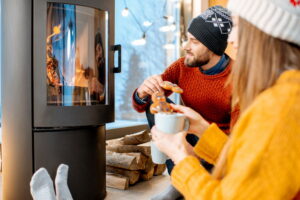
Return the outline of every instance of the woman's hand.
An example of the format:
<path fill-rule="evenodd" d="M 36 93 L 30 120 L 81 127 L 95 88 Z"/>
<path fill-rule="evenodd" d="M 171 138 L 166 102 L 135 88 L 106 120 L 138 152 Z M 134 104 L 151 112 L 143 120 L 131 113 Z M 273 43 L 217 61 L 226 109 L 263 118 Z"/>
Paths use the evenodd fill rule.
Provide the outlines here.
<path fill-rule="evenodd" d="M 175 164 L 177 164 L 186 157 L 190 155 L 195 155 L 193 151 L 193 147 L 186 141 L 186 138 L 187 132 L 181 132 L 174 134 L 167 134 L 160 131 L 154 126 L 151 130 L 152 135 L 152 139 L 160 151 L 164 153 L 170 158 L 172 159 Z"/>
<path fill-rule="evenodd" d="M 209 124 L 201 115 L 192 109 L 188 107 L 179 105 L 171 104 L 171 106 L 173 109 L 175 111 L 183 114 L 189 119 L 190 125 L 188 132 L 190 133 L 194 133 L 196 135 L 200 138 L 201 138 L 203 132 L 208 128 Z"/>

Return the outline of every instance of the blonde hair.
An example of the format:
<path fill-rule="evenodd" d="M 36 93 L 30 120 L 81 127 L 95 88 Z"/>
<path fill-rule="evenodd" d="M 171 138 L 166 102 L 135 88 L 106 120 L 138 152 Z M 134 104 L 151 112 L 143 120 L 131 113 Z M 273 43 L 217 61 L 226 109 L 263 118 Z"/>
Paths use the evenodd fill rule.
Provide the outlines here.
<path fill-rule="evenodd" d="M 282 72 L 291 69 L 300 69 L 300 47 L 294 44 L 273 37 L 263 32 L 242 18 L 239 18 L 239 44 L 237 56 L 231 75 L 230 80 L 233 86 L 232 103 L 233 108 L 237 105 L 239 105 L 241 115 L 260 93 L 273 85 L 276 81 Z M 228 143 L 225 145 L 213 172 L 213 177 L 219 179 L 223 177 L 226 164 L 226 160 L 231 139 L 229 139 Z"/>

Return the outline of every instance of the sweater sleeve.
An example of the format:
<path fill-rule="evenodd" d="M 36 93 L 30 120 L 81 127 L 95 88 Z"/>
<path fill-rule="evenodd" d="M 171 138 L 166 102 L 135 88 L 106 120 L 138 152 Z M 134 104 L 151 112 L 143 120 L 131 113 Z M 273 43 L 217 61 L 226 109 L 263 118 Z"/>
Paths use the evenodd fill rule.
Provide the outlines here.
<path fill-rule="evenodd" d="M 173 185 L 184 195 L 187 200 L 199 199 L 212 200 L 232 199 L 243 200 L 254 200 L 258 199 L 263 200 L 270 200 L 293 199 L 299 190 L 300 184 L 300 176 L 298 172 L 300 171 L 300 163 L 298 156 L 300 152 L 300 148 L 298 143 L 300 139 L 299 130 L 300 130 L 293 117 L 281 116 L 276 120 L 272 120 L 270 116 L 263 115 L 257 110 L 255 121 L 250 117 L 241 119 L 234 129 L 232 141 L 227 158 L 225 176 L 221 179 L 215 179 L 203 168 L 195 157 L 189 156 L 178 163 L 174 168 L 171 175 Z M 265 122 L 266 116 L 269 121 Z"/>
<path fill-rule="evenodd" d="M 178 80 L 180 73 L 180 65 L 183 64 L 184 58 L 180 58 L 169 66 L 163 73 L 162 75 L 162 79 L 165 81 L 170 81 L 170 82 L 178 84 Z M 135 96 L 137 89 L 133 92 L 132 99 L 132 105 L 134 109 L 138 112 L 144 112 L 149 105 L 150 103 L 150 97 L 147 102 L 143 104 L 141 104 L 136 100 Z M 165 90 L 165 95 L 168 96 L 172 94 L 172 92 L 168 90 L 169 91 Z"/>
<path fill-rule="evenodd" d="M 132 99 L 132 105 L 134 109 L 138 112 L 140 112 L 140 113 L 145 111 L 147 107 L 147 105 L 148 107 L 150 103 L 150 99 L 149 97 L 147 102 L 142 104 L 138 102 L 137 103 L 136 95 L 137 89 L 133 92 Z"/>
<path fill-rule="evenodd" d="M 212 164 L 215 164 L 216 161 L 225 144 L 227 141 L 228 137 L 225 133 L 221 131 L 215 123 L 212 123 L 208 128 L 203 134 L 202 136 L 194 148 L 194 152 L 200 157 Z"/>
<path fill-rule="evenodd" d="M 168 81 L 173 83 L 178 84 L 179 76 L 180 78 L 180 67 L 184 65 L 184 58 L 181 58 L 179 59 L 173 63 L 166 69 L 162 75 L 163 82 L 164 81 Z M 168 96 L 172 94 L 172 92 L 168 90 L 169 91 L 165 90 L 165 95 Z"/>
<path fill-rule="evenodd" d="M 198 159 L 192 156 L 188 156 L 174 167 L 171 176 L 172 185 L 174 185 L 184 196 L 186 200 L 196 200 L 200 199 L 207 200 L 211 199 L 220 200 L 222 199 L 220 188 L 220 181 L 213 179 L 207 171 L 203 168 Z M 212 191 L 214 194 L 212 195 Z"/>

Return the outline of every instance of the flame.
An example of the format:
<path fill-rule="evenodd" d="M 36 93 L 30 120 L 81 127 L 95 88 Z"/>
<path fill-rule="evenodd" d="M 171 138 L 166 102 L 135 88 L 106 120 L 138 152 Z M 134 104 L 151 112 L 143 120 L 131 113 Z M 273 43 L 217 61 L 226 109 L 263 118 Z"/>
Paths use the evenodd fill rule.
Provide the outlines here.
<path fill-rule="evenodd" d="M 53 29 L 53 33 L 47 37 L 47 43 L 51 42 L 50 41 L 50 38 L 58 34 L 60 34 L 61 30 L 61 25 L 59 24 L 58 26 L 54 26 Z"/>
<path fill-rule="evenodd" d="M 59 26 L 54 26 L 53 29 L 53 34 L 55 35 L 60 33 L 61 32 L 60 27 L 61 29 L 61 25 L 57 25 Z"/>

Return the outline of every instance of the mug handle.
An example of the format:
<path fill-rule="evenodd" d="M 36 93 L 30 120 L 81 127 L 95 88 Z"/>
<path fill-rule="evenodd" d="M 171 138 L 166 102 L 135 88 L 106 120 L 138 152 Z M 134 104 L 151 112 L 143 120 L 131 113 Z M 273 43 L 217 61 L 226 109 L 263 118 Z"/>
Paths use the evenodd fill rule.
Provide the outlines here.
<path fill-rule="evenodd" d="M 184 125 L 183 131 L 184 129 L 184 131 L 188 131 L 190 126 L 190 123 L 188 118 L 185 118 Z"/>

